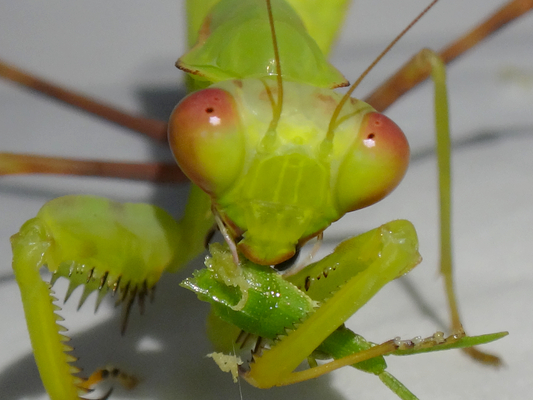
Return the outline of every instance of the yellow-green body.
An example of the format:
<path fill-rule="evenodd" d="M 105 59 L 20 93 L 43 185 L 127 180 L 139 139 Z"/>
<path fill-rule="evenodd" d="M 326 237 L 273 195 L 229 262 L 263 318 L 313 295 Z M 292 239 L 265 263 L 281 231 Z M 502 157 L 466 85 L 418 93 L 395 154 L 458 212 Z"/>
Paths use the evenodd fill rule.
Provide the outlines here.
<path fill-rule="evenodd" d="M 345 240 L 331 255 L 288 278 L 266 265 L 280 253 L 285 256 L 310 237 L 316 235 L 355 206 L 344 199 L 355 190 L 343 170 L 345 164 L 354 165 L 353 158 L 343 158 L 354 146 L 352 142 L 371 108 L 358 100 L 349 101 L 342 110 L 333 140 L 326 138 L 331 112 L 340 101 L 338 94 L 315 87 L 335 87 L 343 83 L 337 72 L 326 63 L 322 54 L 327 54 L 344 13 L 347 1 L 317 2 L 290 0 L 293 10 L 281 0 L 273 1 L 274 16 L 281 24 L 292 19 L 298 37 L 295 47 L 284 49 L 285 37 L 283 27 L 279 34 L 282 70 L 286 92 L 275 136 L 269 136 L 279 87 L 271 78 L 275 61 L 267 29 L 255 40 L 262 56 L 254 58 L 251 69 L 244 65 L 233 42 L 215 37 L 226 32 L 209 32 L 208 10 L 216 1 L 189 0 L 188 7 L 190 26 L 189 44 L 199 43 L 194 52 L 209 39 L 227 45 L 230 51 L 223 56 L 226 67 L 208 65 L 203 71 L 194 63 L 208 52 L 190 53 L 181 59 L 180 66 L 209 81 L 231 80 L 214 85 L 232 95 L 239 106 L 239 124 L 248 129 L 241 149 L 234 150 L 231 170 L 238 172 L 236 177 L 221 173 L 224 184 L 215 184 L 205 193 L 195 185 L 184 216 L 178 223 L 164 211 L 152 205 L 122 204 L 91 196 L 69 196 L 49 202 L 12 237 L 13 266 L 20 289 L 35 358 L 44 385 L 52 400 L 73 400 L 85 390 L 64 342 L 49 285 L 40 278 L 39 269 L 46 264 L 54 280 L 63 276 L 71 281 L 67 296 L 79 285 L 85 286 L 82 302 L 93 291 L 99 291 L 98 303 L 108 291 L 117 292 L 127 308 L 137 299 L 142 302 L 165 271 L 174 272 L 202 251 L 204 238 L 214 224 L 212 208 L 228 229 L 230 245 L 240 235 L 253 243 L 255 263 L 240 255 L 237 263 L 231 251 L 220 245 L 213 245 L 205 268 L 181 284 L 213 305 L 213 325 L 221 328 L 221 337 L 239 330 L 271 340 L 270 346 L 239 372 L 249 382 L 259 387 L 283 385 L 318 376 L 322 367 L 310 368 L 311 376 L 292 371 L 305 359 L 331 358 L 376 375 L 402 399 L 416 398 L 386 370 L 383 354 L 406 354 L 469 346 L 499 339 L 503 334 L 448 339 L 428 338 L 421 346 L 398 343 L 376 346 L 345 328 L 342 324 L 387 283 L 411 270 L 420 260 L 415 230 L 408 221 L 394 221 L 356 238 Z M 253 19 L 261 14 L 261 0 L 222 0 L 215 11 L 213 27 L 225 26 L 226 18 L 237 17 L 238 27 L 245 26 L 237 7 L 250 8 Z M 302 66 L 300 61 L 291 66 L 290 53 L 302 53 L 304 62 L 313 54 L 319 68 L 295 78 Z M 317 43 L 299 51 L 312 37 Z M 251 77 L 255 80 L 232 80 Z"/>

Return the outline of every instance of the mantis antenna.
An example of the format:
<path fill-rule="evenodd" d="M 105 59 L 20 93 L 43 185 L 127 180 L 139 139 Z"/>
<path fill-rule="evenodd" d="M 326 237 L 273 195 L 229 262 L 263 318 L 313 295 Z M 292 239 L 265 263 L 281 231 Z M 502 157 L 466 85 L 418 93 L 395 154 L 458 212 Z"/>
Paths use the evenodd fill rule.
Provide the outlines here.
<path fill-rule="evenodd" d="M 338 104 L 333 113 L 329 124 L 326 136 L 325 141 L 330 142 L 333 140 L 334 131 L 336 127 L 339 115 L 344 105 L 354 91 L 373 68 L 391 49 L 414 25 L 418 21 L 436 4 L 438 0 L 433 0 L 404 30 L 398 35 L 391 42 L 367 68 L 351 86 Z"/>
<path fill-rule="evenodd" d="M 274 133 L 277 127 L 279 120 L 281 116 L 282 109 L 283 95 L 283 87 L 281 71 L 280 59 L 276 33 L 275 31 L 274 20 L 272 11 L 271 0 L 266 0 L 268 14 L 271 31 L 274 53 L 276 68 L 277 81 L 278 93 L 278 98 L 277 102 L 273 111 L 273 117 L 269 127 L 268 132 L 272 134 Z"/>

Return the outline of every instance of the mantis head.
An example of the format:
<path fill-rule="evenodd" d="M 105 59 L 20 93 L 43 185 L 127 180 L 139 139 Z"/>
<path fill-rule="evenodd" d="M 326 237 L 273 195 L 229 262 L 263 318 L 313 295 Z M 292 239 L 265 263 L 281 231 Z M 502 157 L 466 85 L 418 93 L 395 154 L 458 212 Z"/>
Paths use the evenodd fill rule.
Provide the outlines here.
<path fill-rule="evenodd" d="M 173 111 L 169 125 L 169 141 L 176 160 L 186 175 L 212 197 L 214 207 L 236 242 L 239 250 L 249 259 L 263 265 L 275 265 L 292 257 L 298 248 L 347 212 L 366 207 L 382 199 L 396 187 L 405 174 L 409 159 L 409 146 L 404 134 L 396 124 L 361 101 L 353 99 L 345 104 L 332 138 L 326 137 L 327 125 L 333 110 L 339 103 L 341 96 L 332 91 L 285 81 L 286 92 L 282 114 L 274 133 L 268 129 L 272 118 L 276 86 L 261 80 L 223 82 L 189 95 Z"/>

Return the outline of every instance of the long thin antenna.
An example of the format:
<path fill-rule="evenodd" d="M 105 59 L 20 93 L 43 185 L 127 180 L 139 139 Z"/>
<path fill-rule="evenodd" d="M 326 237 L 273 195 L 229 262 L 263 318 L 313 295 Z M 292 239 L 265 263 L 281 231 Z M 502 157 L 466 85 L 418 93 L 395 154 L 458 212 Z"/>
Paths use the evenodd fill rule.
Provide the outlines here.
<path fill-rule="evenodd" d="M 417 22 L 436 4 L 438 0 L 434 0 L 398 35 L 387 47 L 386 47 L 370 65 L 351 86 L 339 103 L 335 109 L 329 124 L 326 136 L 327 141 L 333 141 L 334 132 L 339 115 L 344 105 L 348 100 L 356 88 L 374 67 L 390 50 L 413 26 Z"/>
<path fill-rule="evenodd" d="M 281 70 L 279 51 L 275 29 L 271 3 L 271 0 L 266 0 L 267 9 L 268 13 L 272 39 L 276 66 L 277 81 L 278 93 L 278 98 L 276 106 L 273 112 L 273 117 L 269 127 L 269 132 L 275 132 L 276 129 L 281 116 L 283 99 L 283 86 Z"/>

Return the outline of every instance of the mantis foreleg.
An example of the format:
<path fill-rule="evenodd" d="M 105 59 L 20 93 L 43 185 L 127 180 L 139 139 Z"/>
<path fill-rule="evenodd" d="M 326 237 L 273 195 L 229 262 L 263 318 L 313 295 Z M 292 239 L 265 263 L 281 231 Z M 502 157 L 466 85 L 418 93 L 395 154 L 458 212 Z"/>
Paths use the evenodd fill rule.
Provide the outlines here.
<path fill-rule="evenodd" d="M 199 271 L 181 284 L 198 294 L 199 298 L 212 304 L 214 313 L 221 319 L 249 333 L 271 341 L 270 347 L 258 349 L 248 370 L 237 366 L 241 361 L 230 356 L 210 355 L 226 370 L 241 371 L 241 375 L 253 385 L 262 388 L 286 385 L 313 378 L 348 365 L 379 376 L 381 380 L 403 399 L 416 398 L 400 383 L 385 371 L 386 365 L 381 356 L 389 354 L 408 354 L 469 346 L 498 339 L 506 333 L 472 338 L 456 335 L 446 338 L 440 333 L 426 339 L 403 341 L 397 339 L 375 346 L 342 326 L 343 322 L 365 303 L 388 282 L 406 273 L 419 262 L 416 234 L 411 224 L 406 221 L 394 221 L 379 228 L 341 243 L 332 254 L 285 280 L 272 269 L 245 261 L 243 265 L 236 265 L 229 250 L 217 246 L 211 246 L 212 257 L 206 261 L 207 268 Z M 334 361 L 302 371 L 292 372 L 308 356 L 322 358 L 336 358 Z M 269 313 L 257 314 L 258 307 L 270 309 Z"/>
<path fill-rule="evenodd" d="M 74 375 L 80 370 L 69 364 L 77 359 L 68 353 L 72 349 L 64 343 L 70 339 L 61 334 L 65 329 L 57 324 L 59 307 L 53 304 L 51 285 L 42 280 L 39 273 L 40 268 L 46 265 L 52 275 L 53 282 L 62 275 L 71 281 L 67 296 L 79 285 L 85 285 L 80 304 L 95 290 L 99 292 L 97 305 L 108 291 L 118 295 L 126 310 L 126 317 L 133 302 L 138 299 L 141 306 L 164 271 L 177 269 L 197 253 L 202 242 L 195 236 L 204 233 L 212 224 L 209 209 L 202 200 L 204 193 L 193 189 L 187 215 L 181 223 L 177 223 L 173 218 L 160 208 L 144 204 L 123 204 L 92 196 L 67 196 L 50 201 L 39 212 L 37 216 L 24 224 L 18 233 L 12 237 L 13 267 L 20 289 L 29 332 L 36 361 L 45 388 L 53 400 L 75 399 L 90 386 L 85 380 Z M 99 373 L 94 380 L 102 380 Z M 126 318 L 122 323 L 125 329 Z"/>

